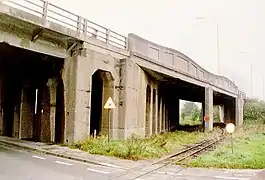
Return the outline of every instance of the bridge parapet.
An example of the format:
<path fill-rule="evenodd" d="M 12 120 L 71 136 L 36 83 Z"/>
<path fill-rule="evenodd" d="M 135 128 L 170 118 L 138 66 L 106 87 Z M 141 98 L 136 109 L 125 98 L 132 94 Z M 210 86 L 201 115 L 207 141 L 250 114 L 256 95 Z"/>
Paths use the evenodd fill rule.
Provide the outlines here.
<path fill-rule="evenodd" d="M 86 37 L 90 37 L 95 38 L 106 43 L 123 49 L 127 49 L 127 37 L 124 36 L 116 32 L 104 27 L 89 20 L 59 7 L 46 1 L 42 0 L 0 0 L 0 3 L 10 6 L 29 13 L 43 19 L 43 23 L 48 22 L 52 22 L 61 25 L 70 29 L 76 32 L 76 38 L 85 39 Z"/>
<path fill-rule="evenodd" d="M 128 38 L 129 50 L 131 50 L 133 54 L 138 54 L 140 55 L 158 62 L 164 65 L 175 69 L 179 72 L 186 75 L 190 76 L 196 79 L 225 90 L 235 94 L 239 93 L 238 92 L 238 88 L 232 81 L 225 77 L 216 75 L 211 73 L 200 66 L 190 58 L 184 54 L 176 50 L 162 46 L 144 39 L 134 34 L 129 34 Z"/>

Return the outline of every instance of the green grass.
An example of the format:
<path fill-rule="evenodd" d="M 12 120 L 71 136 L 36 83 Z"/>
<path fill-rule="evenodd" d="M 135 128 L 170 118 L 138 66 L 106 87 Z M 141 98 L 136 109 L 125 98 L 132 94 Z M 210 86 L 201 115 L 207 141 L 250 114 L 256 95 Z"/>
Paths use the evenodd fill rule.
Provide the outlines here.
<path fill-rule="evenodd" d="M 202 124 L 202 120 L 199 118 L 194 120 L 192 117 L 193 116 L 185 116 L 183 120 L 181 117 L 180 123 L 179 121 L 180 125 L 201 125 Z"/>
<path fill-rule="evenodd" d="M 265 135 L 262 127 L 258 125 L 249 125 L 244 128 L 244 131 L 240 131 L 235 133 L 234 144 L 234 152 L 232 155 L 231 146 L 231 141 L 229 140 L 226 141 L 223 146 L 218 147 L 215 151 L 209 152 L 195 159 L 189 161 L 186 165 L 193 167 L 207 167 L 222 168 L 245 169 L 260 169 L 265 168 Z"/>
<path fill-rule="evenodd" d="M 127 140 L 122 141 L 120 140 L 114 140 L 110 141 L 110 145 L 108 147 L 108 142 L 106 137 L 100 137 L 95 139 L 91 138 L 87 139 L 86 141 L 80 142 L 75 143 L 70 145 L 71 148 L 77 148 L 87 152 L 91 154 L 97 154 L 110 156 L 114 156 L 125 159 L 130 159 L 134 160 L 155 158 L 159 158 L 173 150 L 183 148 L 184 145 L 191 144 L 206 138 L 206 137 L 210 137 L 206 133 L 200 132 L 187 132 L 180 131 L 176 132 L 171 132 L 163 134 L 153 136 L 149 138 L 142 139 L 134 135 Z"/>

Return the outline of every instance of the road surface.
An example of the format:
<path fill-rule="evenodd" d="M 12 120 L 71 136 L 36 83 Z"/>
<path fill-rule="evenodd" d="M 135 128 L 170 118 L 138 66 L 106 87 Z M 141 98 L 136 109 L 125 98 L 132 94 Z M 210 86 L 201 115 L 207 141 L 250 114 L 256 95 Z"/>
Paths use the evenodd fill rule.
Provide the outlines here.
<path fill-rule="evenodd" d="M 8 148 L 0 145 L 0 180 L 63 180 L 85 180 L 89 179 L 104 180 L 108 179 L 109 175 L 114 173 L 118 173 L 122 170 L 105 167 L 102 167 L 83 163 L 57 157 L 39 154 L 37 153 L 27 152 L 20 150 Z"/>
<path fill-rule="evenodd" d="M 102 180 L 107 180 L 124 173 L 124 169 L 117 167 L 109 167 L 93 165 L 47 155 L 40 154 L 33 152 L 28 152 L 12 148 L 6 147 L 0 144 L 0 180 L 87 180 L 91 179 Z M 229 170 L 185 168 L 173 166 L 160 169 L 137 179 L 138 180 L 168 180 L 172 179 L 185 180 L 249 180 L 258 172 L 246 170 Z M 130 175 L 120 177 L 119 180 L 135 179 L 139 175 L 149 171 L 154 168 L 149 166 L 140 169 Z"/>

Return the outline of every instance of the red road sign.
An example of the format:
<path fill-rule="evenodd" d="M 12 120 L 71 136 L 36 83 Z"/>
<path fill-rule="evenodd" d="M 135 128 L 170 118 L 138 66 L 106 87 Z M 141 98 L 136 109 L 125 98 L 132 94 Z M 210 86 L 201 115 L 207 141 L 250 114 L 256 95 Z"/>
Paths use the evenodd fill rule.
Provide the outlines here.
<path fill-rule="evenodd" d="M 207 114 L 204 118 L 204 121 L 208 122 L 210 119 L 210 118 Z"/>

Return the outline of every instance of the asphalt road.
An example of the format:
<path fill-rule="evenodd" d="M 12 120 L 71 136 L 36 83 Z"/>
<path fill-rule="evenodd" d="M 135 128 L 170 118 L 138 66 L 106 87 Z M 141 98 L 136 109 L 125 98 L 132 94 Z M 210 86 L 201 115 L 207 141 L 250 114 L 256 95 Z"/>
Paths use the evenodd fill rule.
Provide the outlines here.
<path fill-rule="evenodd" d="M 106 180 L 111 179 L 119 174 L 123 174 L 125 170 L 115 167 L 109 167 L 93 165 L 70 160 L 47 155 L 40 154 L 33 152 L 28 152 L 12 148 L 5 147 L 0 144 L 0 180 L 87 180 L 91 179 L 102 180 Z M 137 178 L 136 177 L 155 168 L 151 166 L 147 166 L 129 174 L 128 174 L 116 179 L 123 180 L 131 179 L 144 180 L 169 180 L 173 179 L 184 180 L 250 180 L 257 172 L 250 170 L 231 170 L 211 169 L 189 168 L 183 168 L 178 166 L 174 166 L 162 168 L 151 173 Z"/>
<path fill-rule="evenodd" d="M 108 179 L 109 176 L 114 173 L 118 173 L 123 170 L 116 169 L 112 169 L 107 167 L 103 167 L 87 164 L 66 159 L 59 158 L 51 156 L 14 149 L 8 148 L 0 145 L 0 180 L 85 180 L 89 179 L 104 180 Z"/>

